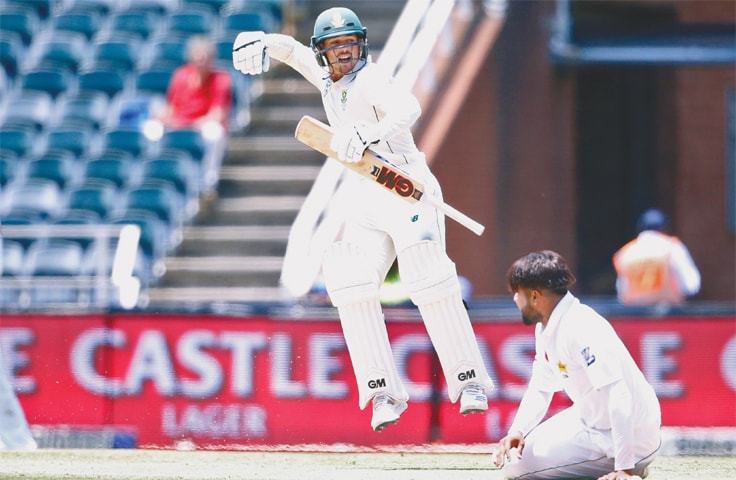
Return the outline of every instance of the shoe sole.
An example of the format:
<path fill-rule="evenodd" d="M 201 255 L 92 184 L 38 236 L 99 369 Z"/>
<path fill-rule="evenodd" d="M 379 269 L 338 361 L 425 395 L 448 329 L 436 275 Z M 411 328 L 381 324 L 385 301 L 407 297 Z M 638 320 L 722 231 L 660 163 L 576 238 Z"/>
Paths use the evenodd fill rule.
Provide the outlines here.
<path fill-rule="evenodd" d="M 398 422 L 400 418 L 400 415 L 404 413 L 407 409 L 409 405 L 405 404 L 402 406 L 404 407 L 399 409 L 398 415 L 396 419 L 384 422 L 372 428 L 375 432 L 379 432 L 385 428 L 394 424 Z"/>
<path fill-rule="evenodd" d="M 460 411 L 461 415 L 466 415 L 476 413 L 482 413 L 486 411 L 487 411 L 487 407 L 485 408 L 470 408 Z"/>

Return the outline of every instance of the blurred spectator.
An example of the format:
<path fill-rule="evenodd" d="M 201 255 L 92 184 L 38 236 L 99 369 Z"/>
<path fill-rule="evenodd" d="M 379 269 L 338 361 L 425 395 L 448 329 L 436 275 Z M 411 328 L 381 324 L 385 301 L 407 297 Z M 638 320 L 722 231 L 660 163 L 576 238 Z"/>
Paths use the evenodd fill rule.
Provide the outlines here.
<path fill-rule="evenodd" d="M 687 297 L 699 293 L 701 283 L 701 276 L 686 246 L 676 237 L 668 234 L 669 220 L 663 212 L 657 209 L 649 209 L 642 213 L 637 224 L 637 237 L 622 247 L 613 257 L 613 263 L 618 277 L 616 283 L 618 298 L 622 303 L 630 305 L 657 305 L 664 306 L 681 305 Z"/>
<path fill-rule="evenodd" d="M 29 450 L 36 449 L 37 445 L 31 433 L 24 413 L 15 393 L 11 380 L 8 374 L 9 370 L 5 366 L 5 361 L 3 357 L 2 351 L 0 351 L 0 450 L 7 449 Z M 2 273 L 3 268 L 2 257 L 2 236 L 0 231 L 0 276 Z"/>
<path fill-rule="evenodd" d="M 152 139 L 160 138 L 165 129 L 195 129 L 200 131 L 208 146 L 208 157 L 205 162 L 206 187 L 212 187 L 216 181 L 217 176 L 225 151 L 233 102 L 232 82 L 230 75 L 227 71 L 216 68 L 215 63 L 216 53 L 214 43 L 207 36 L 194 36 L 188 40 L 187 49 L 188 63 L 180 67 L 174 72 L 166 96 L 166 104 L 159 111 L 154 113 L 155 122 L 148 122 L 145 128 L 146 135 Z"/>

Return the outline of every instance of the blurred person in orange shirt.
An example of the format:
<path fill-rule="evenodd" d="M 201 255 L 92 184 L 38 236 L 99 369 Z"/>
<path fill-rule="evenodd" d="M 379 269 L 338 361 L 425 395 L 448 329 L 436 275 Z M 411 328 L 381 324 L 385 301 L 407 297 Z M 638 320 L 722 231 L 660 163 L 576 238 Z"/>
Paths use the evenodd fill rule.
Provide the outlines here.
<path fill-rule="evenodd" d="M 619 300 L 628 305 L 674 306 L 684 304 L 685 298 L 699 293 L 701 283 L 700 273 L 687 248 L 681 240 L 667 233 L 669 228 L 669 219 L 660 209 L 647 209 L 640 217 L 637 223 L 637 237 L 626 244 L 613 255 L 613 263 L 617 273 L 616 289 Z"/>

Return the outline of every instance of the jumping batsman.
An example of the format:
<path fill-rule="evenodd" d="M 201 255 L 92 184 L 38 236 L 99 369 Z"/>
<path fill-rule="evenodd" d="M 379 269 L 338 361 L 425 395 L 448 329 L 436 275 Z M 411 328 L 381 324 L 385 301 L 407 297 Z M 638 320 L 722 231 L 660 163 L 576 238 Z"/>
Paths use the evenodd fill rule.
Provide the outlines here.
<path fill-rule="evenodd" d="M 445 374 L 450 401 L 460 401 L 460 413 L 482 412 L 487 409 L 486 391 L 494 386 L 484 366 L 476 339 L 462 297 L 455 266 L 445 252 L 444 215 L 422 202 L 412 204 L 405 202 L 359 175 L 345 175 L 351 196 L 342 239 L 328 246 L 322 262 L 325 284 L 332 303 L 337 308 L 357 382 L 361 410 L 373 401 L 372 429 L 378 431 L 396 422 L 407 407 L 409 396 L 398 374 L 388 337 L 379 297 L 379 289 L 394 259 L 398 258 L 400 273 L 413 301 L 418 307 Z M 317 17 L 310 48 L 287 35 L 245 31 L 238 35 L 233 45 L 233 60 L 236 70 L 253 75 L 268 71 L 271 57 L 285 63 L 297 71 L 320 91 L 327 118 L 334 133 L 330 147 L 342 162 L 358 162 L 368 147 L 424 184 L 426 194 L 441 198 L 441 188 L 415 144 L 410 129 L 421 113 L 418 101 L 411 93 L 392 84 L 392 77 L 368 58 L 367 31 L 353 11 L 339 7 L 326 10 Z"/>
<path fill-rule="evenodd" d="M 602 480 L 624 480 L 646 476 L 646 467 L 655 459 L 660 447 L 660 406 L 654 391 L 609 322 L 589 307 L 583 304 L 568 290 L 576 281 L 562 256 L 549 250 L 528 254 L 514 262 L 507 273 L 507 282 L 525 325 L 535 325 L 536 352 L 529 384 L 507 436 L 502 439 L 493 459 L 498 467 L 505 466 L 504 473 L 507 478 L 529 480 L 595 478 Z M 554 392 L 563 390 L 574 404 L 540 424 L 547 412 Z"/>

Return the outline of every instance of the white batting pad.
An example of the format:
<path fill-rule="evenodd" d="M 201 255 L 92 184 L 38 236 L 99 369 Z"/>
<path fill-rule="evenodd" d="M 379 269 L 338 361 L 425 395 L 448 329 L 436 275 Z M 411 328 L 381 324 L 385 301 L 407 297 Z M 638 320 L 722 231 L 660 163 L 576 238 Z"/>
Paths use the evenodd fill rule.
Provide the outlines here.
<path fill-rule="evenodd" d="M 418 306 L 428 333 L 438 355 L 448 386 L 449 397 L 453 403 L 457 401 L 465 385 L 469 383 L 477 383 L 489 390 L 494 388 L 493 382 L 487 372 L 483 362 L 467 311 L 462 301 L 460 286 L 454 265 L 440 245 L 434 242 L 426 241 L 407 248 L 398 255 L 400 275 L 409 292 L 413 302 Z"/>
<path fill-rule="evenodd" d="M 371 263 L 361 256 L 356 246 L 345 242 L 337 242 L 330 246 L 325 254 L 323 265 L 325 284 L 329 295 L 333 303 L 338 309 L 343 333 L 353 366 L 359 394 L 359 405 L 362 410 L 367 406 L 373 396 L 379 393 L 387 393 L 397 400 L 408 401 L 408 394 L 399 377 L 391 349 L 379 298 L 379 278 Z"/>

